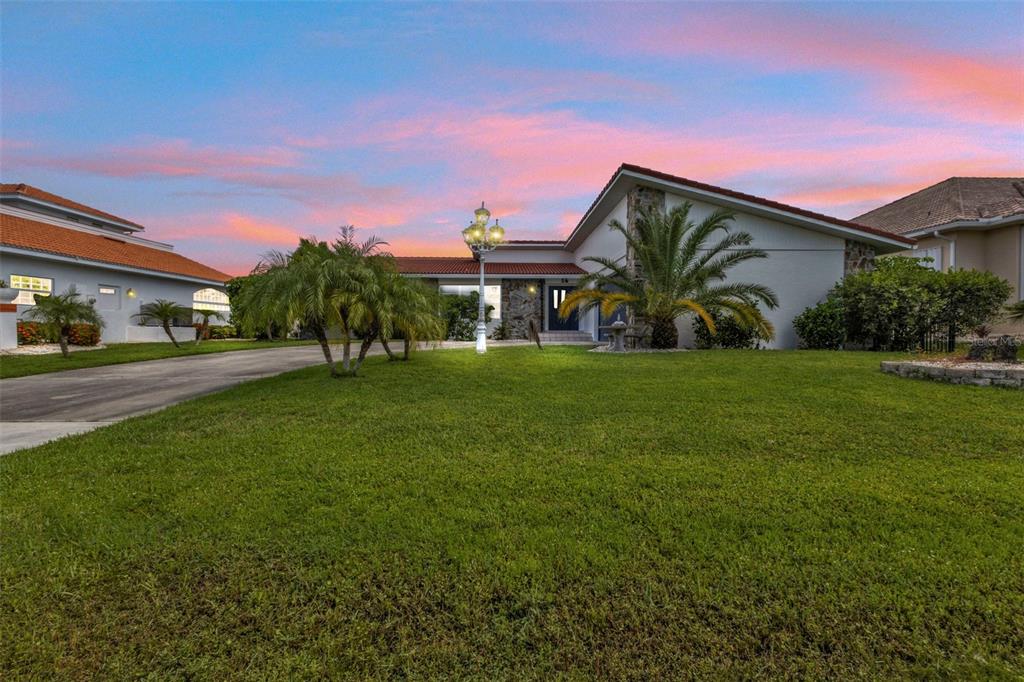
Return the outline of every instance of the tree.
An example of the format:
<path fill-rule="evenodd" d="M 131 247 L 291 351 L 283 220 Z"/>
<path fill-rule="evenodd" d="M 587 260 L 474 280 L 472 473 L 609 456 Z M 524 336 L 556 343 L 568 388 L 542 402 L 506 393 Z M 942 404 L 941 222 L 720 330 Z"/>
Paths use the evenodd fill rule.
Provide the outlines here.
<path fill-rule="evenodd" d="M 180 347 L 171 330 L 171 325 L 175 320 L 183 318 L 191 319 L 193 310 L 173 301 L 165 299 L 157 299 L 152 302 L 144 304 L 140 308 L 140 313 L 135 315 L 142 324 L 155 321 L 160 323 L 165 332 L 176 348 Z"/>
<path fill-rule="evenodd" d="M 391 349 L 388 342 L 395 333 L 401 334 L 403 341 L 403 349 L 402 360 L 408 360 L 417 340 L 429 338 L 440 339 L 444 334 L 445 324 L 439 313 L 441 305 L 439 297 L 435 289 L 427 286 L 420 281 L 403 277 L 392 268 L 388 268 L 382 271 L 381 284 L 382 305 L 379 309 L 382 315 L 382 322 L 379 332 L 380 341 L 390 361 L 398 359 Z"/>
<path fill-rule="evenodd" d="M 603 270 L 581 277 L 577 288 L 566 297 L 559 310 L 563 319 L 577 309 L 583 312 L 599 306 L 604 314 L 610 316 L 618 306 L 625 305 L 651 329 L 651 345 L 655 348 L 674 348 L 679 344 L 675 319 L 686 313 L 694 313 L 702 319 L 711 333 L 716 333 L 712 311 L 723 313 L 745 326 L 756 329 L 759 336 L 768 340 L 774 336 L 772 325 L 758 309 L 757 303 L 774 310 L 778 303 L 775 294 L 766 286 L 744 283 L 724 283 L 729 269 L 748 260 L 768 257 L 763 250 L 748 247 L 752 242 L 752 236 L 742 231 L 730 232 L 729 222 L 735 218 L 730 211 L 718 209 L 698 224 L 690 220 L 691 203 L 687 202 L 666 212 L 647 210 L 638 215 L 635 232 L 630 231 L 615 219 L 608 226 L 623 235 L 636 263 L 636 274 L 625 264 L 608 258 L 590 257 L 584 259 L 601 266 Z M 717 242 L 708 242 L 721 234 Z"/>
<path fill-rule="evenodd" d="M 356 228 L 350 224 L 340 228 L 339 237 L 331 246 L 335 257 L 333 265 L 337 286 L 332 296 L 332 303 L 337 310 L 342 334 L 343 354 L 342 362 L 343 370 L 347 373 L 352 372 L 351 357 L 351 344 L 357 326 L 372 327 L 373 312 L 366 306 L 373 304 L 380 293 L 377 289 L 380 283 L 376 269 L 385 261 L 391 261 L 391 255 L 379 249 L 388 243 L 374 236 L 359 243 L 356 239 Z M 362 332 L 372 334 L 370 344 L 380 330 L 364 328 Z"/>
<path fill-rule="evenodd" d="M 224 320 L 224 315 L 218 311 L 206 309 L 194 309 L 194 313 L 202 318 L 197 333 L 195 344 L 199 345 L 200 341 L 205 338 L 209 330 L 209 323 L 211 318 L 220 320 Z"/>
<path fill-rule="evenodd" d="M 40 322 L 51 333 L 57 336 L 63 357 L 69 358 L 69 337 L 73 325 L 82 323 L 94 325 L 102 329 L 104 322 L 91 301 L 81 300 L 76 288 L 73 284 L 64 293 L 47 296 L 35 294 L 35 305 L 25 313 L 27 318 Z"/>

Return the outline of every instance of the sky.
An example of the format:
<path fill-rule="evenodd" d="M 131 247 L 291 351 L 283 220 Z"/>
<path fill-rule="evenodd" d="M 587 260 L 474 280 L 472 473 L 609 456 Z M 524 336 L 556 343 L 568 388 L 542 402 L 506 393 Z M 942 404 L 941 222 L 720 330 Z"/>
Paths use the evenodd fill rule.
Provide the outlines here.
<path fill-rule="evenodd" d="M 303 235 L 331 239 L 345 223 L 387 240 L 396 255 L 468 255 L 459 235 L 483 200 L 514 240 L 565 237 L 623 161 L 848 218 L 953 175 L 1024 175 L 1024 3 L 893 4 L 573 3 L 334 4 L 320 3 L 19 3 L 0 3 L 0 179 L 25 182 L 143 224 L 146 237 L 175 244 L 178 251 L 231 274 L 246 274 L 267 250 L 292 248 Z"/>

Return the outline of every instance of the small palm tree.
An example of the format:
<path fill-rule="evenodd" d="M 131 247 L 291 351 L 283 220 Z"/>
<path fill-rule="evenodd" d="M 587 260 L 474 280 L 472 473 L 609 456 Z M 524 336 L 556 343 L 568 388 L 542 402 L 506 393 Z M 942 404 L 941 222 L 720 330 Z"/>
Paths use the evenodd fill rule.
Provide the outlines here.
<path fill-rule="evenodd" d="M 386 298 L 385 317 L 380 332 L 380 341 L 390 361 L 399 359 L 389 346 L 388 339 L 396 331 L 401 333 L 403 340 L 402 360 L 408 360 L 418 340 L 431 338 L 440 339 L 444 336 L 445 321 L 439 313 L 441 305 L 436 289 L 427 286 L 418 280 L 410 279 L 390 270 L 383 279 L 382 294 Z"/>
<path fill-rule="evenodd" d="M 135 315 L 142 324 L 153 322 L 159 322 L 167 335 L 177 349 L 181 347 L 171 331 L 171 325 L 175 320 L 183 318 L 191 318 L 192 310 L 173 301 L 165 299 L 157 299 L 152 302 L 143 304 L 140 308 L 140 313 Z"/>
<path fill-rule="evenodd" d="M 1007 318 L 1012 321 L 1019 322 L 1024 322 L 1024 298 L 1016 303 L 1006 306 L 1005 311 L 1006 309 Z"/>
<path fill-rule="evenodd" d="M 640 213 L 633 233 L 615 219 L 608 226 L 624 236 L 629 250 L 633 255 L 638 273 L 621 263 L 607 258 L 589 257 L 585 259 L 601 266 L 603 270 L 582 277 L 577 288 L 566 297 L 559 312 L 564 319 L 577 309 L 585 311 L 599 306 L 604 314 L 610 316 L 619 305 L 626 305 L 651 328 L 651 345 L 655 348 L 675 348 L 678 344 L 677 317 L 690 312 L 699 316 L 713 334 L 715 327 L 712 311 L 723 311 L 745 326 L 752 327 L 767 340 L 774 336 L 772 325 L 756 307 L 759 302 L 771 310 L 778 305 L 776 295 L 768 288 L 758 284 L 724 283 L 729 269 L 748 260 L 768 257 L 765 251 L 749 247 L 753 240 L 750 234 L 740 231 L 730 232 L 729 224 L 735 214 L 719 209 L 697 224 L 690 220 L 691 203 L 687 202 L 666 212 L 651 210 Z M 723 235 L 716 243 L 708 244 L 719 232 Z"/>
<path fill-rule="evenodd" d="M 70 357 L 68 340 L 73 325 L 84 323 L 103 328 L 104 322 L 90 301 L 81 300 L 76 288 L 73 284 L 63 294 L 46 296 L 35 294 L 35 306 L 25 313 L 26 317 L 40 322 L 58 337 L 62 355 L 66 358 Z"/>
<path fill-rule="evenodd" d="M 224 320 L 224 315 L 219 311 L 204 309 L 193 309 L 194 314 L 201 317 L 200 327 L 197 331 L 197 336 L 195 341 L 195 345 L 199 345 L 200 341 L 207 335 L 209 328 L 211 319 Z"/>

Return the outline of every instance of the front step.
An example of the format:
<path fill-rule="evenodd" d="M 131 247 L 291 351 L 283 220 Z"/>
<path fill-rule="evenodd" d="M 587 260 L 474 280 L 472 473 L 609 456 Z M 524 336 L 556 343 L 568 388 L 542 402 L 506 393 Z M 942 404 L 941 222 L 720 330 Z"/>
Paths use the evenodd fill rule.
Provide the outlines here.
<path fill-rule="evenodd" d="M 591 334 L 586 332 L 566 330 L 558 330 L 554 331 L 547 331 L 539 333 L 540 342 L 553 344 L 564 343 L 595 343 Z"/>

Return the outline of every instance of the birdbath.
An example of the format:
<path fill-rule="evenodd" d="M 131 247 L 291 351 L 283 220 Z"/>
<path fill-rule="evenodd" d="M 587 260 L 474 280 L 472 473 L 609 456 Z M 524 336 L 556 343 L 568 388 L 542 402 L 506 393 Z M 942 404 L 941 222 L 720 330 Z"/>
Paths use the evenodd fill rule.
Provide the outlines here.
<path fill-rule="evenodd" d="M 625 344 L 624 346 L 625 335 L 628 325 L 623 320 L 618 320 L 609 326 L 612 336 L 612 341 L 610 345 L 610 350 L 613 352 L 625 352 Z"/>

